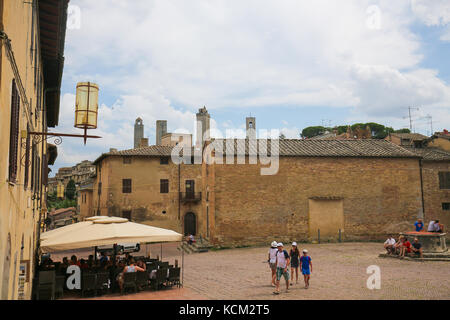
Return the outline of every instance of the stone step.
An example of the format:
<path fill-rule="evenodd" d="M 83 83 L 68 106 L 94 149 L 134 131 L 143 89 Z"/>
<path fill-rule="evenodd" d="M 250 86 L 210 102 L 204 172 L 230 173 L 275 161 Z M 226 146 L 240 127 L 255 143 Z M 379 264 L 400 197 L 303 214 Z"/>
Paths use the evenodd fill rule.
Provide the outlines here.
<path fill-rule="evenodd" d="M 401 257 L 397 255 L 390 255 L 385 253 L 381 253 L 380 255 L 379 253 L 379 257 L 386 258 L 398 259 L 412 261 L 450 261 L 450 256 L 447 254 L 440 255 L 436 254 L 433 254 L 432 257 L 427 257 L 428 254 L 424 254 L 424 257 L 422 258 L 402 257 Z"/>

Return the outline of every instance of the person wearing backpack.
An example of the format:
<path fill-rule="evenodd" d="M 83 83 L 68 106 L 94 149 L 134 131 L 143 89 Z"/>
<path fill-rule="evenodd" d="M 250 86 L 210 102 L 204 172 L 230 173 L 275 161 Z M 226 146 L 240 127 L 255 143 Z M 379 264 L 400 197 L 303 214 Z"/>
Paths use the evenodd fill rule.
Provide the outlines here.
<path fill-rule="evenodd" d="M 286 286 L 286 292 L 289 292 L 289 281 L 290 279 L 288 267 L 290 264 L 290 259 L 289 255 L 287 251 L 283 249 L 283 244 L 278 242 L 277 247 L 278 251 L 276 255 L 276 264 L 277 268 L 276 273 L 276 291 L 274 291 L 274 294 L 279 294 L 280 292 L 280 280 L 282 276 L 285 278 Z"/>

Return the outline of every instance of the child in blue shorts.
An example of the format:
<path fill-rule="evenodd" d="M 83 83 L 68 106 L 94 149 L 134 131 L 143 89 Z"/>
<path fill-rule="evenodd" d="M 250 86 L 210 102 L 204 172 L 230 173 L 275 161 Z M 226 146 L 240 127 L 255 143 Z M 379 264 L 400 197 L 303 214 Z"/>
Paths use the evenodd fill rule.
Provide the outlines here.
<path fill-rule="evenodd" d="M 312 271 L 312 265 L 311 258 L 312 257 L 308 256 L 308 250 L 304 249 L 303 251 L 303 255 L 300 259 L 302 273 L 304 276 L 305 285 L 305 289 L 307 289 L 309 287 L 309 283 L 310 275 Z"/>

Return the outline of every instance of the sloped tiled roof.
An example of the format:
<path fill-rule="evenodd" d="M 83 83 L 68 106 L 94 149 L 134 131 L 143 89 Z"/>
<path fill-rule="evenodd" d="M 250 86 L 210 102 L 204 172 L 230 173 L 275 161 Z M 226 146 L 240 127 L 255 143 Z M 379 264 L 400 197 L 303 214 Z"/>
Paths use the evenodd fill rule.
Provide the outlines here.
<path fill-rule="evenodd" d="M 441 149 L 429 147 L 427 148 L 408 148 L 406 147 L 404 148 L 418 155 L 424 159 L 422 160 L 429 161 L 450 161 L 450 152 L 445 151 Z"/>
<path fill-rule="evenodd" d="M 289 139 L 280 139 L 278 148 L 280 156 L 321 157 L 416 157 L 418 156 L 388 141 L 371 139 L 365 140 L 311 140 Z M 224 154 L 227 154 L 227 144 L 234 145 L 234 154 L 244 154 L 243 146 L 245 145 L 245 155 L 249 155 L 249 146 L 251 153 L 255 153 L 259 147 L 249 144 L 249 140 L 227 139 L 217 139 L 216 142 L 223 143 Z M 271 140 L 267 140 L 267 153 L 271 155 Z"/>
<path fill-rule="evenodd" d="M 406 139 L 416 141 L 420 141 L 428 139 L 428 137 L 424 135 L 417 133 L 391 133 L 391 137 L 392 136 L 398 137 L 402 139 Z"/>
<path fill-rule="evenodd" d="M 278 145 L 279 155 L 289 157 L 374 157 L 397 158 L 410 158 L 419 157 L 418 155 L 407 150 L 388 141 L 375 139 L 359 140 L 350 139 L 348 140 L 312 140 L 290 139 L 280 139 Z M 218 146 L 222 145 L 224 156 L 231 149 L 234 155 L 247 155 L 256 153 L 259 148 L 259 144 L 267 141 L 263 145 L 267 146 L 267 153 L 261 148 L 261 153 L 269 155 L 272 154 L 272 140 L 258 140 L 255 144 L 249 143 L 249 139 L 213 139 L 212 142 Z M 172 146 L 159 146 L 153 145 L 151 146 L 120 151 L 114 151 L 102 154 L 94 163 L 97 163 L 107 156 L 143 156 L 154 157 L 171 156 Z M 220 152 L 220 148 L 215 148 L 216 154 Z M 234 149 L 230 147 L 234 145 Z M 194 155 L 194 150 L 191 154 Z"/>
<path fill-rule="evenodd" d="M 117 151 L 111 151 L 103 154 L 98 158 L 94 162 L 95 165 L 97 163 L 106 157 L 111 156 L 142 156 L 155 157 L 170 156 L 173 148 L 172 146 L 166 146 L 152 145 L 150 146 L 132 149 Z"/>

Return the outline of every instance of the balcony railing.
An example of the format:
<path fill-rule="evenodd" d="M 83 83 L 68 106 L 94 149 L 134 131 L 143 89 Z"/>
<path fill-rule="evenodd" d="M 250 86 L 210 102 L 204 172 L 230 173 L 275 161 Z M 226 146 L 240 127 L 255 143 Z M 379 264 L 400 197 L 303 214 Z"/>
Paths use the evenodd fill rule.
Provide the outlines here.
<path fill-rule="evenodd" d="M 180 198 L 182 202 L 196 202 L 201 201 L 201 192 L 180 192 Z"/>

